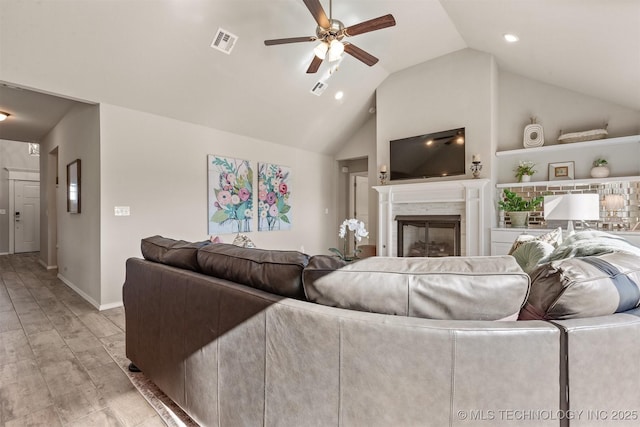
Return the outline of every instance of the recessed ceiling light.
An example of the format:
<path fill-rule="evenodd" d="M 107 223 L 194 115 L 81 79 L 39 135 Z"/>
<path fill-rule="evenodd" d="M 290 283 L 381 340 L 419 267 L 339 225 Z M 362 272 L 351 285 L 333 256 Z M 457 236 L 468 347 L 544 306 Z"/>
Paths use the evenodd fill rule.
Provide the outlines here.
<path fill-rule="evenodd" d="M 509 33 L 507 33 L 503 35 L 503 36 L 506 41 L 510 43 L 514 43 L 518 41 L 519 41 L 519 37 L 517 35 Z"/>
<path fill-rule="evenodd" d="M 334 96 L 335 99 L 338 100 L 342 99 L 344 95 L 343 91 L 338 91 Z"/>
<path fill-rule="evenodd" d="M 9 116 L 11 114 L 4 112 L 0 111 L 0 122 L 6 120 Z"/>

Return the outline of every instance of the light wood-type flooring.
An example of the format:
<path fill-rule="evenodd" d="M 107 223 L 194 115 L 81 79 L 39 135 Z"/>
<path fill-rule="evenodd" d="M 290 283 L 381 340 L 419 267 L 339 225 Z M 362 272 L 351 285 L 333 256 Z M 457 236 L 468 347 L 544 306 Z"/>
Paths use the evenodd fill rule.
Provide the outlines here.
<path fill-rule="evenodd" d="M 133 386 L 125 374 L 104 349 L 124 354 L 125 324 L 123 307 L 99 312 L 56 277 L 56 271 L 46 271 L 37 261 L 37 254 L 0 255 L 0 427 L 31 426 L 165 426 L 164 422 Z"/>

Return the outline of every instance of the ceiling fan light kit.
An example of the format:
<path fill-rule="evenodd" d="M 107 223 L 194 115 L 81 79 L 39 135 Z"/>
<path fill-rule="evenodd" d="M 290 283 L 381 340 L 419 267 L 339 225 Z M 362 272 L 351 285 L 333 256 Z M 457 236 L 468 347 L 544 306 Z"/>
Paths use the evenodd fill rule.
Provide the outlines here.
<path fill-rule="evenodd" d="M 335 39 L 330 43 L 329 48 L 329 60 L 330 62 L 334 62 L 340 59 L 345 49 L 344 50 L 344 45 L 339 41 Z"/>
<path fill-rule="evenodd" d="M 266 40 L 264 42 L 266 46 L 302 42 L 314 42 L 320 40 L 319 44 L 314 49 L 314 56 L 306 73 L 316 73 L 328 54 L 329 63 L 340 60 L 345 52 L 369 66 L 372 66 L 378 62 L 377 58 L 349 42 L 346 43 L 342 41 L 345 37 L 349 37 L 393 26 L 396 24 L 394 17 L 390 14 L 359 23 L 346 28 L 342 22 L 331 17 L 332 4 L 330 0 L 330 17 L 327 16 L 319 0 L 303 0 L 318 25 L 315 32 L 317 36 L 300 37 Z"/>
<path fill-rule="evenodd" d="M 324 60 L 329 49 L 329 45 L 325 42 L 321 42 L 321 43 L 317 45 L 314 51 L 315 56 L 322 60 Z"/>

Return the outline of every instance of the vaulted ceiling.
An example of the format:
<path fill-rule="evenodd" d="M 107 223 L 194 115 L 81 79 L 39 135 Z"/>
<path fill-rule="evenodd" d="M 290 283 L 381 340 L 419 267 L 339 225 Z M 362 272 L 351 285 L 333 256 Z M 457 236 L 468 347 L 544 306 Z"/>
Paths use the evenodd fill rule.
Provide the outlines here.
<path fill-rule="evenodd" d="M 640 0 L 334 0 L 331 14 L 347 26 L 390 13 L 394 16 L 398 25 L 348 39 L 381 60 L 371 68 L 348 55 L 327 81 L 328 87 L 320 97 L 309 93 L 313 85 L 328 74 L 328 64 L 323 64 L 317 74 L 306 74 L 316 43 L 300 43 L 266 47 L 262 41 L 269 39 L 315 35 L 316 24 L 302 0 L 155 0 L 75 1 L 1 0 L 0 5 L 0 80 L 12 86 L 35 89 L 91 102 L 109 103 L 321 153 L 334 153 L 370 116 L 369 109 L 375 105 L 375 89 L 392 73 L 466 47 L 494 54 L 500 69 L 599 98 L 640 111 Z M 0 125 L 0 138 L 36 141 L 70 108 L 69 100 L 50 100 L 49 96 L 4 86 L 0 88 L 0 110 L 12 113 L 13 117 Z M 230 55 L 209 47 L 219 26 L 239 37 Z M 502 37 L 504 33 L 515 33 L 521 38 L 517 44 L 506 44 Z M 333 98 L 337 90 L 345 92 L 341 101 Z M 329 15 L 329 0 L 320 0 Z"/>

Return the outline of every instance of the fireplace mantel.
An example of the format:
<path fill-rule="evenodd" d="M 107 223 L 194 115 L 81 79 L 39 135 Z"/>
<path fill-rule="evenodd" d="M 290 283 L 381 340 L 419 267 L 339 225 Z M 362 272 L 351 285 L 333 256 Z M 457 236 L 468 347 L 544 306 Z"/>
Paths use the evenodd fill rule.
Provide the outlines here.
<path fill-rule="evenodd" d="M 460 203 L 464 210 L 464 218 L 466 229 L 464 236 L 466 251 L 463 255 L 472 256 L 482 255 L 484 251 L 487 227 L 485 223 L 485 189 L 490 180 L 487 179 L 463 180 L 430 182 L 377 186 L 373 187 L 378 193 L 379 204 L 378 215 L 378 226 L 377 251 L 379 256 L 396 256 L 392 232 L 396 227 L 394 219 L 396 209 L 403 204 L 437 204 Z"/>

